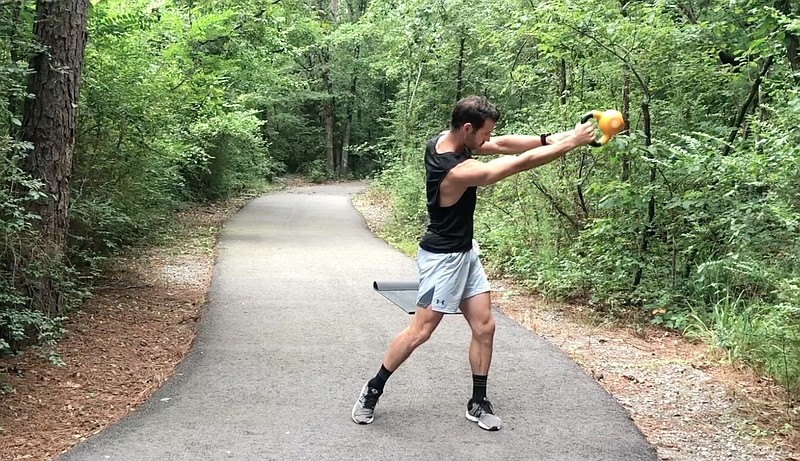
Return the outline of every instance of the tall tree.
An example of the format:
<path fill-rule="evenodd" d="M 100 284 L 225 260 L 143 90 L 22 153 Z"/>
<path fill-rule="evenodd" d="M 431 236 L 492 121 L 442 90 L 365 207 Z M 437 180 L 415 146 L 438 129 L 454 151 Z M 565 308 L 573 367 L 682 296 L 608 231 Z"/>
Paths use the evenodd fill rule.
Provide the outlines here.
<path fill-rule="evenodd" d="M 59 313 L 64 306 L 64 301 L 52 278 L 52 269 L 62 262 L 68 230 L 70 183 L 75 142 L 77 111 L 86 38 L 88 0 L 38 0 L 34 33 L 45 50 L 36 54 L 31 61 L 32 72 L 28 82 L 28 92 L 36 96 L 27 101 L 24 109 L 23 138 L 33 144 L 33 149 L 25 161 L 25 169 L 44 184 L 44 196 L 31 205 L 32 211 L 40 216 L 39 229 L 44 266 L 38 277 L 32 277 L 27 287 L 34 307 L 49 314 Z"/>

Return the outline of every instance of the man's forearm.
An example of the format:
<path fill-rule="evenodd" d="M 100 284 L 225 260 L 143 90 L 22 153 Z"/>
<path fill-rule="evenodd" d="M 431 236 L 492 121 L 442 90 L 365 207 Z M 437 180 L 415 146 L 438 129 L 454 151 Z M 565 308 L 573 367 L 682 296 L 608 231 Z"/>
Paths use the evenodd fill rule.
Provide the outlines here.
<path fill-rule="evenodd" d="M 567 131 L 553 134 L 547 136 L 547 142 L 548 144 L 552 144 L 557 143 L 565 139 L 570 136 L 573 132 L 575 130 L 571 130 Z"/>
<path fill-rule="evenodd" d="M 503 135 L 492 138 L 483 149 L 479 149 L 476 153 L 483 154 L 505 154 L 516 155 L 542 146 L 542 135 L 530 135 L 513 134 L 509 135 Z M 555 144 L 565 139 L 572 134 L 572 130 L 559 133 L 546 135 L 546 145 Z"/>
<path fill-rule="evenodd" d="M 558 142 L 549 144 L 541 148 L 525 152 L 518 157 L 522 161 L 524 170 L 535 168 L 546 164 L 562 156 L 576 147 L 573 141 L 564 135 Z"/>

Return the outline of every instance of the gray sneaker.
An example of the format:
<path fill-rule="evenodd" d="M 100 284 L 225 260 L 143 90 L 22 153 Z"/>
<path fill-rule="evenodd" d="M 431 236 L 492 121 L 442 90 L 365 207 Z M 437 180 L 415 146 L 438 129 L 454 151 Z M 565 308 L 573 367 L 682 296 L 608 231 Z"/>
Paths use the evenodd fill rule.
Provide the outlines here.
<path fill-rule="evenodd" d="M 501 419 L 495 415 L 491 403 L 485 399 L 480 401 L 470 401 L 467 407 L 466 418 L 471 421 L 477 422 L 479 427 L 485 430 L 492 431 L 498 431 L 501 427 Z"/>
<path fill-rule="evenodd" d="M 374 413 L 375 407 L 382 392 L 376 389 L 369 387 L 368 383 L 365 383 L 362 389 L 359 397 L 352 410 L 352 418 L 355 423 L 360 424 L 368 424 L 374 421 Z"/>

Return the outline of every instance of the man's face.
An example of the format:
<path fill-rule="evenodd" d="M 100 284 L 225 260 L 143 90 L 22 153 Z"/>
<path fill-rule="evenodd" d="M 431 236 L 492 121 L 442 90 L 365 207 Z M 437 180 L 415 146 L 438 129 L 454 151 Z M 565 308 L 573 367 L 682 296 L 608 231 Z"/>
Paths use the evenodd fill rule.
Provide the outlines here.
<path fill-rule="evenodd" d="M 496 122 L 490 120 L 486 120 L 481 128 L 476 131 L 471 123 L 467 123 L 462 127 L 465 133 L 465 144 L 468 149 L 475 150 L 481 147 L 484 143 L 488 142 L 494 129 Z"/>

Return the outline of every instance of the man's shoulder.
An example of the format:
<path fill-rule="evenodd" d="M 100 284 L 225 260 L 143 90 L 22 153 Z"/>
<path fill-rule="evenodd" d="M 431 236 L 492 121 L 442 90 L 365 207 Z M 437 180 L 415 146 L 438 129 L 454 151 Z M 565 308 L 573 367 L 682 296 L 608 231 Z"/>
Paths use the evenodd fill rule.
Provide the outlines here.
<path fill-rule="evenodd" d="M 428 138 L 426 144 L 426 146 L 430 146 L 438 141 L 443 135 L 447 133 L 447 130 L 445 130 Z"/>

